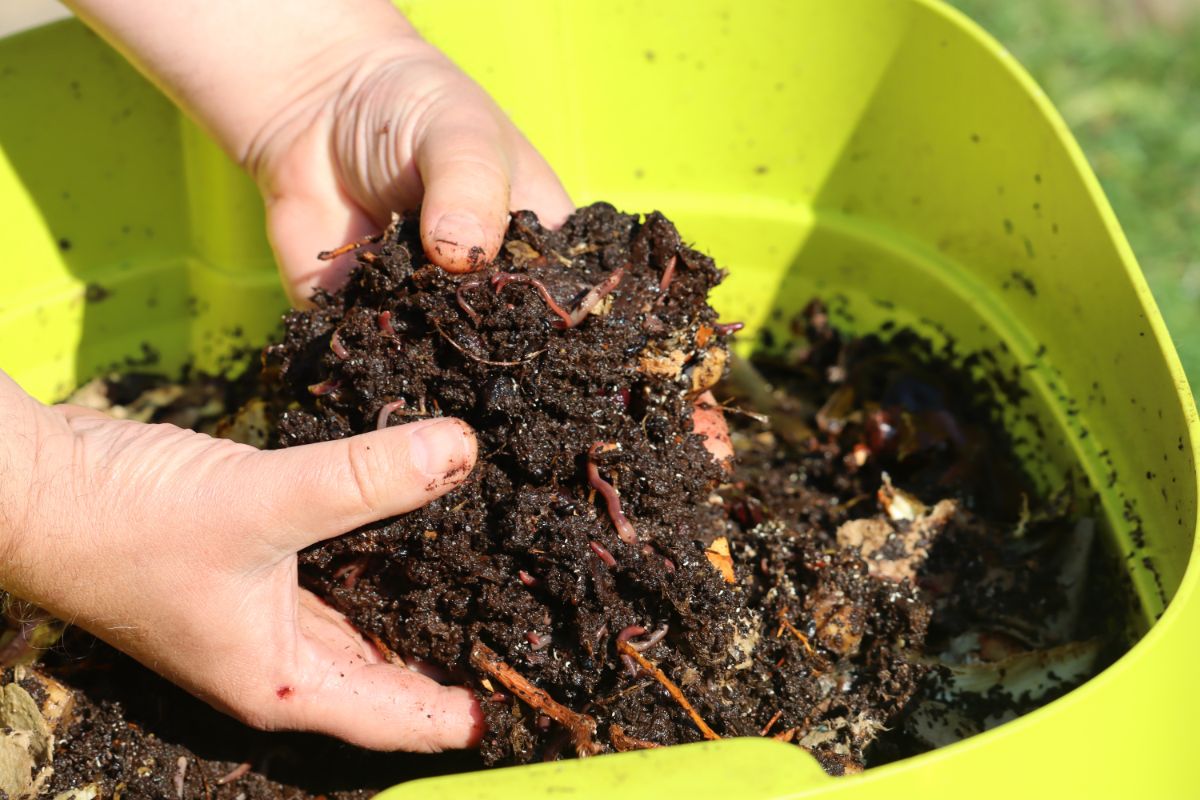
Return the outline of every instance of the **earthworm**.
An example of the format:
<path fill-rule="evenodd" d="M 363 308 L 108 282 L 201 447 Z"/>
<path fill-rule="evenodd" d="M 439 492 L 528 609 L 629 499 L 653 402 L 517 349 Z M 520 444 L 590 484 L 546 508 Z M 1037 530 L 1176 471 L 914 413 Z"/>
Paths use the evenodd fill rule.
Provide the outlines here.
<path fill-rule="evenodd" d="M 713 326 L 714 331 L 722 335 L 729 335 L 741 330 L 746 326 L 743 322 L 731 322 L 733 323 L 717 324 Z"/>
<path fill-rule="evenodd" d="M 248 762 L 243 762 L 222 777 L 215 781 L 216 785 L 223 785 L 237 780 L 247 774 L 251 769 L 251 764 Z"/>
<path fill-rule="evenodd" d="M 330 348 L 335 355 L 341 360 L 347 360 L 349 357 L 349 352 L 340 340 L 339 332 L 335 330 L 330 339 Z"/>
<path fill-rule="evenodd" d="M 407 404 L 405 398 L 400 398 L 382 406 L 377 417 L 377 430 L 381 430 L 387 427 L 390 416 L 393 412 L 406 408 Z"/>
<path fill-rule="evenodd" d="M 538 585 L 540 581 L 525 570 L 518 570 L 518 577 L 522 584 L 531 588 Z"/>
<path fill-rule="evenodd" d="M 532 650 L 537 651 L 543 650 L 552 642 L 552 635 L 541 635 L 534 632 L 526 632 L 526 639 L 531 646 Z"/>
<path fill-rule="evenodd" d="M 570 328 L 579 323 L 573 321 L 573 316 L 564 310 L 553 298 L 544 284 L 535 278 L 525 274 L 501 272 L 491 277 L 492 287 L 496 293 L 500 293 L 506 286 L 512 283 L 518 283 L 530 285 L 537 290 L 550 310 L 562 320 L 560 327 Z"/>
<path fill-rule="evenodd" d="M 393 338 L 397 337 L 397 333 L 391 322 L 391 318 L 392 314 L 390 310 L 386 310 L 378 315 L 378 325 L 381 332 Z"/>
<path fill-rule="evenodd" d="M 315 396 L 322 396 L 333 392 L 340 388 L 340 382 L 334 379 L 327 379 L 327 380 L 314 384 L 308 386 L 308 391 Z"/>
<path fill-rule="evenodd" d="M 567 318 L 565 327 L 570 328 L 579 325 L 604 297 L 613 291 L 621 281 L 628 265 L 626 264 L 616 269 L 598 284 L 591 288 L 578 305 Z"/>
<path fill-rule="evenodd" d="M 366 558 L 357 558 L 335 571 L 332 577 L 336 580 L 342 580 L 344 589 L 352 589 L 356 584 L 358 579 L 365 570 L 367 563 Z"/>
<path fill-rule="evenodd" d="M 646 639 L 639 641 L 629 641 L 630 646 L 639 651 L 642 652 L 652 647 L 663 639 L 669 631 L 669 626 L 664 625 L 649 635 Z"/>
<path fill-rule="evenodd" d="M 616 642 L 619 650 L 621 644 L 626 643 L 631 637 L 638 636 L 646 633 L 646 629 L 638 625 L 631 625 L 624 628 L 616 637 Z M 631 678 L 637 678 L 639 670 L 637 663 L 628 655 L 624 653 L 620 653 L 620 658 Z"/>
<path fill-rule="evenodd" d="M 177 770 L 174 776 L 174 786 L 176 790 L 177 797 L 182 800 L 188 764 L 188 759 L 184 756 L 180 756 L 177 760 Z"/>
<path fill-rule="evenodd" d="M 459 285 L 455 293 L 457 302 L 459 306 L 468 316 L 477 328 L 481 322 L 481 317 L 468 302 L 465 296 L 466 291 L 483 285 L 483 280 L 476 279 L 467 281 Z"/>
<path fill-rule="evenodd" d="M 631 545 L 635 545 L 639 542 L 636 530 L 622 511 L 619 494 L 613 486 L 601 477 L 595 462 L 595 457 L 602 447 L 607 447 L 609 443 L 597 442 L 589 449 L 588 456 L 587 473 L 590 486 L 602 495 L 605 501 L 608 513 L 622 542 Z"/>
<path fill-rule="evenodd" d="M 589 546 L 595 554 L 607 567 L 612 568 L 617 567 L 617 562 L 615 558 L 607 548 L 599 542 L 593 540 L 589 542 Z"/>
<path fill-rule="evenodd" d="M 667 297 L 667 293 L 674 276 L 678 257 L 678 254 L 673 254 L 668 260 L 665 266 L 660 282 L 659 288 L 660 294 L 655 303 L 655 307 L 664 303 Z"/>

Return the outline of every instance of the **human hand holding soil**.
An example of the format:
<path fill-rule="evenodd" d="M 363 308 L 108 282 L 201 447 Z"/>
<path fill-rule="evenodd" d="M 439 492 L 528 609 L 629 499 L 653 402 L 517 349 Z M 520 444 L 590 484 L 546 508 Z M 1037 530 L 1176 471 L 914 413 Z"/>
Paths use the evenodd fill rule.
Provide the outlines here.
<path fill-rule="evenodd" d="M 439 750 L 471 745 L 481 733 L 481 717 L 468 689 L 444 686 L 405 668 L 388 664 L 342 617 L 297 584 L 297 549 L 368 523 L 410 511 L 455 488 L 469 473 L 476 455 L 475 435 L 456 419 L 430 420 L 337 441 L 270 452 L 176 428 L 115 420 L 81 407 L 39 405 L 0 371 L 0 429 L 7 444 L 0 470 L 0 586 L 105 639 L 224 711 L 262 728 L 318 730 L 377 749 Z"/>

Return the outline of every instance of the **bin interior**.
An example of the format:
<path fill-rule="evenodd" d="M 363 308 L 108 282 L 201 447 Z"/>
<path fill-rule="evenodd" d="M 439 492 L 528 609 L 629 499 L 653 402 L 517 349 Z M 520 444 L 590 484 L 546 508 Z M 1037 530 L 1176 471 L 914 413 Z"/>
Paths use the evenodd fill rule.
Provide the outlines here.
<path fill-rule="evenodd" d="M 577 202 L 604 199 L 626 210 L 662 210 L 731 273 L 716 297 L 724 318 L 746 320 L 743 349 L 786 346 L 790 318 L 814 295 L 829 301 L 836 324 L 855 333 L 910 326 L 966 358 L 972 354 L 1005 399 L 1005 416 L 1032 474 L 1043 488 L 1089 487 L 1137 600 L 1130 624 L 1141 634 L 1159 618 L 1185 576 L 1196 527 L 1194 407 L 1175 353 L 1119 227 L 1078 149 L 1045 99 L 1003 51 L 953 12 L 923 1 L 763 2 L 696 8 L 684 3 L 528 1 L 509 9 L 481 0 L 400 3 L 417 25 L 487 87 L 558 169 Z M 104 368 L 142 364 L 155 370 L 222 369 L 233 363 L 231 352 L 267 341 L 284 306 L 263 231 L 260 201 L 252 186 L 203 135 L 114 53 L 77 23 L 64 22 L 0 41 L 0 207 L 5 294 L 0 297 L 0 364 L 41 399 L 53 400 Z"/>

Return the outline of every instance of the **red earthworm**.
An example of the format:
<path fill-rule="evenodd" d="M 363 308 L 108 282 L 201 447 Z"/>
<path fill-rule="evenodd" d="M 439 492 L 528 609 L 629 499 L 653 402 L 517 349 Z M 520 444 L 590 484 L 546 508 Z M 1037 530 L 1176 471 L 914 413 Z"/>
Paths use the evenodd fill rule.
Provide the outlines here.
<path fill-rule="evenodd" d="M 340 382 L 333 379 L 327 379 L 327 380 L 314 384 L 308 386 L 308 391 L 315 396 L 322 396 L 333 392 L 340 388 Z"/>
<path fill-rule="evenodd" d="M 608 549 L 598 542 L 593 540 L 589 542 L 589 546 L 593 552 L 607 567 L 612 568 L 617 567 L 617 562 L 615 558 Z"/>
<path fill-rule="evenodd" d="M 667 634 L 669 630 L 669 626 L 664 625 L 649 635 L 646 639 L 638 641 L 629 641 L 629 645 L 639 652 L 642 652 L 652 647 L 661 641 Z"/>
<path fill-rule="evenodd" d="M 350 354 L 343 344 L 340 339 L 339 332 L 335 330 L 330 339 L 330 348 L 335 355 L 341 360 L 347 360 Z"/>
<path fill-rule="evenodd" d="M 531 588 L 538 585 L 540 581 L 525 570 L 518 570 L 518 579 L 526 586 Z"/>
<path fill-rule="evenodd" d="M 722 335 L 729 335 L 741 330 L 746 326 L 743 322 L 731 322 L 733 323 L 719 324 L 715 324 L 713 327 L 714 331 Z"/>
<path fill-rule="evenodd" d="M 358 558 L 341 567 L 333 573 L 334 580 L 342 580 L 344 589 L 352 589 L 356 584 L 358 579 L 365 570 L 367 562 L 366 558 Z"/>
<path fill-rule="evenodd" d="M 377 417 L 377 430 L 381 430 L 387 427 L 390 416 L 393 412 L 406 408 L 406 399 L 400 398 L 382 406 Z"/>
<path fill-rule="evenodd" d="M 526 632 L 526 639 L 531 646 L 531 650 L 538 651 L 543 650 L 552 642 L 552 635 L 540 635 L 534 632 Z"/>
<path fill-rule="evenodd" d="M 484 282 L 479 279 L 467 281 L 459 285 L 455 293 L 458 305 L 471 320 L 477 328 L 481 322 L 481 317 L 473 308 L 466 299 L 465 294 L 467 290 L 481 286 Z"/>
<path fill-rule="evenodd" d="M 628 264 L 616 269 L 597 285 L 591 288 L 567 319 L 565 327 L 570 328 L 579 325 L 604 297 L 613 291 L 621 281 Z"/>
<path fill-rule="evenodd" d="M 660 295 L 654 305 L 661 305 L 666 299 L 668 290 L 674 276 L 678 257 L 677 254 L 673 254 L 668 260 L 665 266 L 659 286 Z"/>
<path fill-rule="evenodd" d="M 512 283 L 518 283 L 530 285 L 537 290 L 550 310 L 562 320 L 560 327 L 570 328 L 579 323 L 573 321 L 572 315 L 565 311 L 553 298 L 544 284 L 535 278 L 525 274 L 501 272 L 491 277 L 491 284 L 496 293 L 500 293 L 506 286 Z"/>
<path fill-rule="evenodd" d="M 622 542 L 631 545 L 635 545 L 639 542 L 636 530 L 622 511 L 619 494 L 614 487 L 600 476 L 598 468 L 595 463 L 595 457 L 602 447 L 607 447 L 609 443 L 597 442 L 590 449 L 588 455 L 587 473 L 590 486 L 602 495 L 605 501 L 608 513 Z"/>
<path fill-rule="evenodd" d="M 216 785 L 223 785 L 237 780 L 247 774 L 251 769 L 251 764 L 248 762 L 243 762 L 228 773 L 222 777 L 215 781 Z"/>
<path fill-rule="evenodd" d="M 392 314 L 390 310 L 386 310 L 379 314 L 378 319 L 378 325 L 381 332 L 391 337 L 397 337 L 397 333 L 391 322 L 391 318 Z"/>

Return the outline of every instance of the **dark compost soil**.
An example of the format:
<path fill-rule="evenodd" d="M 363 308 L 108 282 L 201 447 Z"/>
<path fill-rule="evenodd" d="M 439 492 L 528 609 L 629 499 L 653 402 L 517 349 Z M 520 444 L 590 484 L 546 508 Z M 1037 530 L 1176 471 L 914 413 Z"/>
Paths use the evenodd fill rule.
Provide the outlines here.
<path fill-rule="evenodd" d="M 439 761 L 372 755 L 320 739 L 249 733 L 157 682 L 146 683 L 128 662 L 101 647 L 85 660 L 111 670 L 100 680 L 76 658 L 57 656 L 59 678 L 82 688 L 51 782 L 59 790 L 98 780 L 107 790 L 124 781 L 126 797 L 173 795 L 178 759 L 199 756 L 208 781 L 246 760 L 255 771 L 207 791 L 214 797 L 292 797 L 289 782 L 313 791 L 385 786 L 417 763 L 439 770 L 531 762 L 731 736 L 773 736 L 808 749 L 835 775 L 929 747 L 905 722 L 948 672 L 938 655 L 973 635 L 972 659 L 987 661 L 1072 642 L 1102 632 L 1114 604 L 1089 603 L 1090 613 L 1051 635 L 1013 620 L 1061 619 L 1070 600 L 1059 577 L 1067 504 L 1036 501 L 981 390 L 914 338 L 845 340 L 815 301 L 796 322 L 803 346 L 787 361 L 749 364 L 729 357 L 725 342 L 737 327 L 719 324 L 705 297 L 722 276 L 709 257 L 682 245 L 673 225 L 656 213 L 642 220 L 600 204 L 580 210 L 557 232 L 546 231 L 530 213 L 515 214 L 500 258 L 484 272 L 455 277 L 426 264 L 413 223 L 398 221 L 366 249 L 346 288 L 286 317 L 283 341 L 265 350 L 262 392 L 276 447 L 322 441 L 433 415 L 460 416 L 479 433 L 479 463 L 464 485 L 421 510 L 362 529 L 302 553 L 302 580 L 384 647 L 476 687 L 489 727 L 479 754 Z M 711 458 L 692 428 L 692 405 L 733 364 L 723 388 L 737 459 L 731 470 Z M 320 753 L 321 777 L 262 763 L 294 750 Z M 1013 701 L 994 692 L 962 713 L 979 723 Z M 155 686 L 154 701 L 133 702 L 123 683 Z M 243 730 L 241 735 L 194 739 L 196 727 Z M 140 768 L 158 777 L 153 785 L 132 775 Z"/>

